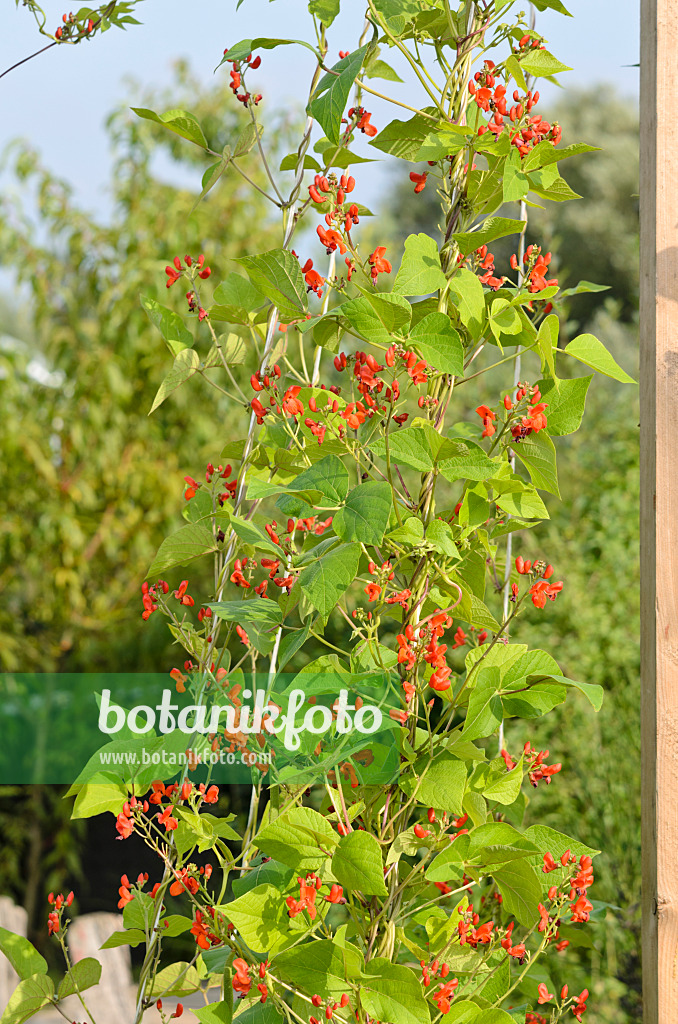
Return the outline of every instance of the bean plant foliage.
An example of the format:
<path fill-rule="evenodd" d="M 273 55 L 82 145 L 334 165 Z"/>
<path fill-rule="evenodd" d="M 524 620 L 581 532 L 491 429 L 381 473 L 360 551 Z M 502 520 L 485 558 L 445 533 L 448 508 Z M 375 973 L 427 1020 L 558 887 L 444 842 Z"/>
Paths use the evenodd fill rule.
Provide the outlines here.
<path fill-rule="evenodd" d="M 225 175 L 242 175 L 241 156 L 257 153 L 266 177 L 262 190 L 281 219 L 279 247 L 237 258 L 218 282 L 204 254 L 166 254 L 171 307 L 141 296 L 142 307 L 168 347 L 168 369 L 150 413 L 180 388 L 214 387 L 251 417 L 246 437 L 232 437 L 228 423 L 214 424 L 223 460 L 185 479 L 184 524 L 162 542 L 142 588 L 143 615 L 164 614 L 185 661 L 171 672 L 172 687 L 198 710 L 231 709 L 226 729 L 196 729 L 185 766 L 161 757 L 144 768 L 88 766 L 74 784 L 76 817 L 112 812 L 118 838 L 141 837 L 158 856 L 158 878 L 122 876 L 119 902 L 125 924 L 104 945 L 142 948 L 136 1022 L 153 1005 L 165 1023 L 162 999 L 202 992 L 205 1006 L 193 1012 L 203 1024 L 312 1024 L 334 1019 L 344 1024 L 503 1024 L 583 1019 L 588 993 L 554 985 L 551 964 L 572 945 L 588 945 L 587 921 L 604 907 L 589 899 L 596 850 L 552 827 L 522 825 L 531 787 L 557 785 L 560 769 L 537 744 L 511 747 L 511 719 L 537 720 L 571 697 L 601 707 L 602 687 L 563 676 L 553 654 L 513 640 L 521 610 L 530 602 L 545 615 L 565 584 L 529 534 L 559 496 L 555 439 L 578 429 L 594 373 L 633 383 L 600 341 L 588 333 L 558 347 L 560 289 L 538 240 L 529 237 L 529 207 L 576 199 L 558 164 L 596 147 L 567 139 L 538 113 L 539 79 L 554 81 L 565 68 L 511 0 L 369 0 L 346 50 L 332 52 L 329 39 L 341 0 L 310 0 L 311 40 L 255 38 L 232 43 L 218 61 L 244 114 L 242 131 L 217 152 L 190 111 L 135 109 L 205 154 L 201 201 Z M 360 246 L 368 210 L 359 202 L 362 154 L 399 158 L 415 192 L 437 190 L 443 243 L 422 233 L 403 238 L 399 252 Z M 66 944 L 70 895 L 50 897 L 49 930 L 65 950 L 67 974 L 56 988 L 42 958 L 27 941 L 1 929 L 0 946 L 22 979 L 2 1017 L 3 1024 L 21 1024 L 46 1005 L 73 996 L 88 1022 L 87 990 L 100 980 L 95 958 L 71 963 Z M 264 110 L 255 75 L 270 48 L 302 46 L 316 56 L 298 148 L 273 167 L 267 154 Z M 220 794 L 211 770 L 197 782 L 204 753 L 245 753 L 251 766 L 252 804 L 246 825 L 213 813 Z M 329 730 L 303 737 L 297 759 L 287 758 L 270 722 L 295 687 Z M 399 75 L 389 62 L 395 53 L 413 79 L 410 103 L 395 101 L 391 123 L 375 125 L 365 103 Z M 356 717 L 367 702 L 383 710 L 382 730 L 373 740 L 342 731 L 341 690 L 348 691 Z M 114 742 L 115 750 L 177 753 L 175 735 L 136 736 L 127 729 Z M 196 594 L 182 568 L 202 558 L 215 566 L 212 593 Z M 512 235 L 516 252 L 501 275 L 488 246 Z M 177 962 L 170 940 L 186 932 L 196 941 L 191 960 Z M 501 366 L 507 374 L 503 389 L 488 399 L 481 376 Z M 255 731 L 243 715 L 248 693 L 264 708 Z M 340 648 L 325 632 L 336 621 L 345 626 Z M 534 7 L 568 13 L 559 0 L 535 0 Z M 303 651 L 321 642 L 328 653 L 308 663 Z M 181 901 L 182 913 L 167 913 L 169 896 Z M 601 289 L 584 281 L 568 294 Z"/>

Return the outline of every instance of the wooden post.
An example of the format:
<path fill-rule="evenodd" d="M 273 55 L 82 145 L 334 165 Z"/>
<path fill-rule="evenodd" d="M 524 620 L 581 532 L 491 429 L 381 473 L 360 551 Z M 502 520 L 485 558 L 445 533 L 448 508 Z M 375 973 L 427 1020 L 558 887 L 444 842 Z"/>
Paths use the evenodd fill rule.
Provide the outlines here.
<path fill-rule="evenodd" d="M 676 118 L 678 33 L 678 5 L 675 0 L 641 0 L 641 169 L 640 186 L 641 240 L 640 245 L 641 413 L 641 609 L 643 913 L 643 988 L 644 1024 L 676 1024 L 678 1020 L 678 122 Z"/>

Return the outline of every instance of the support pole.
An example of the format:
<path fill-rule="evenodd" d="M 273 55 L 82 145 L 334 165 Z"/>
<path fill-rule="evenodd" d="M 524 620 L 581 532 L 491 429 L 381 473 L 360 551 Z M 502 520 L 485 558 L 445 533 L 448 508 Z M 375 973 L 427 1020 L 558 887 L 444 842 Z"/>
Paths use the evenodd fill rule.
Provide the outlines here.
<path fill-rule="evenodd" d="M 644 1024 L 676 1024 L 678 1020 L 678 120 L 675 115 L 678 92 L 678 3 L 674 0 L 641 0 L 640 270 L 641 452 L 641 687 L 643 889 L 642 898 L 643 934 L 642 940 Z"/>

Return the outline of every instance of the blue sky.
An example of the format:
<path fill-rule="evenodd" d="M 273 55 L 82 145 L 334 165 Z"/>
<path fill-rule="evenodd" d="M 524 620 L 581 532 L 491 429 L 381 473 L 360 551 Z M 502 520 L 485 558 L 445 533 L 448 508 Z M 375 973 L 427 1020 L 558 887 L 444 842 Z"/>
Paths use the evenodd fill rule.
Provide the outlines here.
<path fill-rule="evenodd" d="M 9 140 L 24 134 L 40 149 L 49 168 L 73 182 L 80 202 L 91 208 L 106 209 L 105 183 L 109 173 L 107 143 L 102 124 L 110 110 L 131 94 L 123 79 L 133 77 L 144 86 L 162 86 L 171 82 L 171 60 L 184 56 L 207 84 L 225 46 L 259 35 L 290 37 L 308 35 L 310 27 L 305 0 L 246 0 L 236 14 L 236 0 L 143 0 L 138 9 L 143 24 L 124 32 L 112 30 L 88 44 L 53 49 L 0 80 L 0 152 Z M 561 76 L 563 86 L 613 81 L 628 98 L 638 97 L 638 68 L 624 67 L 638 62 L 639 0 L 565 0 L 574 17 L 568 19 L 551 11 L 538 15 L 538 28 L 550 41 L 550 49 L 574 70 Z M 293 63 L 288 48 L 265 52 L 258 83 L 269 104 L 298 104 L 308 77 L 312 54 L 295 47 Z M 11 4 L 11 10 L 5 10 L 0 48 L 0 71 L 39 47 L 40 41 L 29 13 Z M 355 28 L 364 7 L 362 0 L 342 0 L 342 14 L 330 31 L 330 53 L 356 47 Z M 375 202 L 384 183 L 384 168 L 376 164 L 364 182 L 371 195 L 364 195 L 365 201 Z M 57 26 L 66 0 L 44 0 L 43 6 Z M 393 96 L 406 100 L 409 94 L 408 86 L 390 86 Z M 375 124 L 391 118 L 375 100 Z"/>

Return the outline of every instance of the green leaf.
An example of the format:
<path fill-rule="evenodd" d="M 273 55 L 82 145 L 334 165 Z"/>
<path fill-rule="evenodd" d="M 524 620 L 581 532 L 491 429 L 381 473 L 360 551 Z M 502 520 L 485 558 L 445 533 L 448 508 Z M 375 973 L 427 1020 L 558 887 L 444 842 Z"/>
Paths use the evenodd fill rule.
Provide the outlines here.
<path fill-rule="evenodd" d="M 464 762 L 444 751 L 437 754 L 432 762 L 427 755 L 418 759 L 406 776 L 401 777 L 399 786 L 409 797 L 416 791 L 416 802 L 427 807 L 433 807 L 457 815 L 462 814 L 462 803 L 466 780 L 466 767 Z"/>
<path fill-rule="evenodd" d="M 270 999 L 265 1005 L 258 1002 L 250 1006 L 237 1016 L 236 1021 L 240 1024 L 287 1024 L 288 1019 L 276 1006 Z"/>
<path fill-rule="evenodd" d="M 425 472 L 433 468 L 434 462 L 430 444 L 426 431 L 418 427 L 410 427 L 391 432 L 388 437 L 390 459 L 396 463 L 402 463 L 415 469 Z M 386 445 L 385 439 L 381 438 L 371 444 L 371 448 L 374 454 L 385 457 Z"/>
<path fill-rule="evenodd" d="M 282 320 L 299 318 L 307 310 L 307 293 L 299 262 L 289 251 L 281 249 L 274 249 L 258 255 L 237 258 L 236 261 L 242 264 L 255 288 L 275 304 Z"/>
<path fill-rule="evenodd" d="M 552 656 L 544 651 L 537 649 L 529 651 L 526 650 L 502 669 L 502 687 L 506 689 L 514 684 L 521 685 L 528 676 L 540 673 L 544 674 L 559 673 L 560 671 L 558 664 Z M 518 648 L 523 645 L 514 645 Z"/>
<path fill-rule="evenodd" d="M 463 374 L 464 350 L 459 334 L 452 326 L 449 317 L 441 312 L 433 312 L 423 318 L 411 331 L 410 340 L 427 362 L 440 371 L 456 375 Z"/>
<path fill-rule="evenodd" d="M 140 117 L 160 124 L 176 134 L 204 149 L 208 149 L 208 145 L 199 122 L 192 113 L 179 109 L 170 110 L 161 115 L 145 108 L 137 108 L 131 107 L 132 111 Z"/>
<path fill-rule="evenodd" d="M 531 680 L 536 682 L 546 678 L 564 686 L 567 686 L 575 688 L 585 695 L 593 707 L 595 711 L 600 711 L 604 697 L 604 688 L 598 684 L 593 684 L 572 680 L 559 674 L 550 674 L 544 678 L 540 672 L 535 675 L 528 677 L 528 682 Z"/>
<path fill-rule="evenodd" d="M 637 383 L 616 362 L 600 340 L 590 334 L 584 334 L 577 337 L 565 347 L 564 352 L 600 373 L 623 383 Z"/>
<path fill-rule="evenodd" d="M 452 279 L 450 283 L 450 297 L 457 307 L 462 324 L 467 328 L 472 339 L 476 340 L 480 337 L 485 311 L 485 300 L 483 288 L 477 276 L 466 268 L 462 268 Z"/>
<path fill-rule="evenodd" d="M 178 961 L 158 972 L 154 979 L 150 992 L 150 998 L 155 999 L 167 996 L 183 996 L 191 994 L 200 988 L 201 979 L 195 967 L 185 962 Z"/>
<path fill-rule="evenodd" d="M 325 74 L 318 84 L 314 97 L 308 108 L 309 114 L 317 120 L 325 132 L 328 139 L 335 145 L 339 145 L 341 129 L 341 121 L 353 84 L 360 71 L 368 46 L 363 46 L 349 54 L 334 65 L 329 73 Z"/>
<path fill-rule="evenodd" d="M 236 534 L 243 542 L 251 545 L 255 548 L 263 551 L 276 557 L 280 557 L 282 553 L 280 547 L 273 542 L 266 533 L 250 521 L 232 514 L 230 518 L 231 527 Z"/>
<path fill-rule="evenodd" d="M 503 908 L 507 914 L 516 918 L 520 924 L 530 928 L 538 918 L 537 906 L 541 900 L 542 890 L 541 883 L 534 870 L 527 860 L 518 860 L 510 863 L 493 872 L 494 879 L 503 897 Z"/>
<path fill-rule="evenodd" d="M 230 161 L 230 152 L 227 146 L 221 160 L 207 168 L 204 173 L 201 180 L 201 191 L 190 211 L 192 214 L 199 204 L 220 179 L 227 167 Z"/>
<path fill-rule="evenodd" d="M 357 949 L 349 945 L 343 946 L 332 940 L 324 939 L 285 950 L 278 954 L 275 960 L 275 970 L 283 980 L 306 992 L 317 993 L 324 999 L 338 999 L 348 989 L 347 980 L 361 976 L 361 956 Z"/>
<path fill-rule="evenodd" d="M 513 516 L 526 519 L 549 519 L 548 512 L 542 500 L 534 488 L 527 487 L 524 491 L 505 493 L 495 499 L 497 507 Z"/>
<path fill-rule="evenodd" d="M 424 140 L 435 124 L 435 119 L 425 117 L 416 113 L 409 121 L 394 120 L 382 129 L 376 137 L 371 140 L 370 145 L 381 151 L 408 161 L 416 161 L 418 152 Z"/>
<path fill-rule="evenodd" d="M 539 431 L 513 444 L 512 448 L 516 455 L 527 468 L 534 486 L 560 497 L 557 478 L 556 453 L 554 444 L 545 431 Z"/>
<path fill-rule="evenodd" d="M 248 278 L 236 273 L 231 273 L 218 285 L 214 292 L 214 299 L 231 314 L 231 319 L 235 322 L 247 324 L 250 319 L 249 315 L 265 303 L 265 298 L 261 291 L 252 284 Z"/>
<path fill-rule="evenodd" d="M 10 997 L 0 1020 L 0 1024 L 22 1024 L 40 1010 L 44 1005 L 50 1001 L 54 993 L 54 986 L 48 975 L 41 973 L 25 979 L 21 981 Z"/>
<path fill-rule="evenodd" d="M 550 165 L 573 156 L 595 151 L 599 151 L 599 147 L 591 146 L 584 143 L 575 143 L 569 146 L 558 149 L 550 142 L 544 141 L 537 144 L 527 155 L 523 163 L 524 170 L 528 172 L 536 168 Z M 593 285 L 592 290 L 597 290 L 601 287 Z"/>
<path fill-rule="evenodd" d="M 455 1000 L 448 1015 L 446 1015 L 446 1024 L 476 1024 L 481 1011 L 479 1006 L 475 1003 L 468 1000 Z"/>
<path fill-rule="evenodd" d="M 234 158 L 246 155 L 262 137 L 264 131 L 263 126 L 250 120 L 245 126 L 238 136 L 233 148 L 232 154 Z"/>
<path fill-rule="evenodd" d="M 392 343 L 394 335 L 409 325 L 411 314 L 411 306 L 404 297 L 391 293 L 370 295 L 362 295 L 339 306 L 340 314 L 345 317 L 360 336 L 371 342 L 388 346 Z"/>
<path fill-rule="evenodd" d="M 344 505 L 334 517 L 333 526 L 337 535 L 344 541 L 358 541 L 365 544 L 380 544 L 387 526 L 392 506 L 392 494 L 390 485 L 387 481 L 380 482 L 368 481 L 357 486 L 349 494 Z"/>
<path fill-rule="evenodd" d="M 304 645 L 310 634 L 311 623 L 309 620 L 303 628 L 291 631 L 284 636 L 279 646 L 277 669 L 281 672 L 291 659 Z"/>
<path fill-rule="evenodd" d="M 5 956 L 20 979 L 26 980 L 36 975 L 46 974 L 48 968 L 45 960 L 27 939 L 4 928 L 0 927 L 0 950 Z"/>
<path fill-rule="evenodd" d="M 150 410 L 149 415 L 164 402 L 167 397 L 196 373 L 200 363 L 199 355 L 193 348 L 180 350 L 174 360 L 173 367 L 164 379 L 157 392 Z"/>
<path fill-rule="evenodd" d="M 558 12 L 571 17 L 572 16 L 568 10 L 564 6 L 560 0 L 533 0 L 534 5 L 539 11 L 543 11 L 547 9 L 552 9 Z"/>
<path fill-rule="evenodd" d="M 420 981 L 411 969 L 405 966 L 393 964 L 385 958 L 377 957 L 366 964 L 359 991 L 361 1004 L 372 1018 L 396 1024 L 429 1024 L 430 1019 L 429 1009 L 423 994 Z"/>
<path fill-rule="evenodd" d="M 297 871 L 317 869 L 337 844 L 338 839 L 332 828 L 322 815 L 310 808 L 304 807 L 296 807 L 277 818 L 262 829 L 255 838 L 254 843 L 265 854 Z"/>
<path fill-rule="evenodd" d="M 405 242 L 405 249 L 401 265 L 395 280 L 393 288 L 394 292 L 402 295 L 411 296 L 425 295 L 445 287 L 446 279 L 442 271 L 437 241 L 424 233 L 409 235 Z"/>
<path fill-rule="evenodd" d="M 523 837 L 538 848 L 540 860 L 545 852 L 551 852 L 555 860 L 559 860 L 563 853 L 568 849 L 578 858 L 582 856 L 596 857 L 601 851 L 589 847 L 575 839 L 571 838 L 564 834 L 545 825 L 536 824 L 531 826 L 523 833 Z"/>
<path fill-rule="evenodd" d="M 260 49 L 272 49 L 282 46 L 295 44 L 303 46 L 315 54 L 316 50 L 307 41 L 296 39 L 288 39 L 259 37 L 254 39 L 246 39 L 239 42 L 227 50 L 217 68 L 227 62 L 240 61 L 244 60 L 254 51 Z"/>
<path fill-rule="evenodd" d="M 563 202 L 575 199 L 581 198 L 581 196 L 573 191 L 564 178 L 558 177 L 551 183 L 547 187 L 536 178 L 542 172 L 536 172 L 536 174 L 529 175 L 530 181 L 530 190 L 542 198 L 548 200 L 558 202 Z"/>
<path fill-rule="evenodd" d="M 397 36 L 401 35 L 406 27 L 412 22 L 414 16 L 420 13 L 420 6 L 417 0 L 375 0 L 374 6 L 382 15 L 392 33 Z"/>
<path fill-rule="evenodd" d="M 492 735 L 501 722 L 503 716 L 501 700 L 497 692 L 500 685 L 500 673 L 498 667 L 485 667 L 480 669 L 476 677 L 475 685 L 471 691 L 465 722 L 462 731 L 462 736 L 467 740 L 473 740 Z"/>
<path fill-rule="evenodd" d="M 57 991 L 57 998 L 61 1000 L 80 991 L 83 991 L 98 984 L 101 976 L 102 967 L 98 960 L 91 957 L 86 957 L 74 963 L 69 972 L 62 981 Z"/>
<path fill-rule="evenodd" d="M 610 286 L 601 285 L 582 280 L 574 287 L 563 290 L 560 294 L 560 299 L 570 296 L 585 293 L 596 293 L 608 290 L 610 290 Z"/>
<path fill-rule="evenodd" d="M 532 76 L 537 77 L 546 77 L 566 71 L 572 70 L 570 67 L 564 64 L 556 58 L 546 49 L 535 49 L 528 52 L 520 61 L 522 70 Z"/>
<path fill-rule="evenodd" d="M 335 850 L 332 860 L 332 872 L 342 886 L 349 892 L 359 891 L 366 895 L 385 897 L 387 892 L 384 880 L 381 849 L 375 837 L 366 831 L 356 830 L 343 837 Z"/>
<path fill-rule="evenodd" d="M 401 82 L 403 81 L 391 66 L 381 60 L 377 59 L 370 62 L 363 72 L 363 77 L 371 79 L 376 78 L 396 82 Z"/>
<path fill-rule="evenodd" d="M 320 502 L 321 505 L 337 506 L 346 499 L 349 488 L 349 476 L 348 471 L 339 457 L 335 455 L 330 455 L 323 458 L 297 476 L 290 486 L 297 490 L 318 490 L 327 500 Z M 289 492 L 280 497 L 276 504 L 286 515 L 305 518 L 313 516 L 316 512 L 315 508 Z"/>
<path fill-rule="evenodd" d="M 282 892 L 294 876 L 294 869 L 270 859 L 257 865 L 247 872 L 233 879 L 232 889 L 235 896 L 240 897 L 257 886 L 267 883 L 274 885 Z"/>
<path fill-rule="evenodd" d="M 339 599 L 356 577 L 360 556 L 360 545 L 356 543 L 343 544 L 324 555 L 316 562 L 304 569 L 299 578 L 299 586 L 310 602 L 323 616 L 327 616 L 335 607 Z"/>
<path fill-rule="evenodd" d="M 522 756 L 514 768 L 507 772 L 502 770 L 500 776 L 489 782 L 483 790 L 483 795 L 487 801 L 499 803 L 505 806 L 510 806 L 517 799 L 521 789 L 523 778 L 523 761 Z"/>
<path fill-rule="evenodd" d="M 426 542 L 439 552 L 447 557 L 458 558 L 459 552 L 453 538 L 453 532 L 449 524 L 439 519 L 434 519 L 428 525 L 426 532 Z"/>
<path fill-rule="evenodd" d="M 488 244 L 496 239 L 510 235 L 522 233 L 525 224 L 522 220 L 499 217 L 491 217 L 483 222 L 479 230 L 461 233 L 455 233 L 453 237 L 457 244 L 461 253 L 467 255 L 482 246 Z"/>
<path fill-rule="evenodd" d="M 115 781 L 100 783 L 91 781 L 85 784 L 77 795 L 71 817 L 73 819 L 92 817 L 105 812 L 110 812 L 116 815 L 120 814 L 124 804 L 129 797 L 127 788 L 123 783 Z"/>
<path fill-rule="evenodd" d="M 228 998 L 199 1008 L 193 1008 L 191 1011 L 198 1019 L 203 1024 L 231 1024 L 233 1017 L 233 1000 L 229 994 Z"/>
<path fill-rule="evenodd" d="M 438 130 L 429 132 L 416 155 L 415 160 L 438 161 L 448 156 L 458 153 L 469 144 L 469 137 L 473 134 L 472 129 L 467 126 L 448 125 Z"/>
<path fill-rule="evenodd" d="M 245 600 L 216 602 L 209 605 L 217 617 L 223 620 L 255 625 L 263 629 L 276 627 L 282 620 L 282 610 L 275 600 L 263 600 L 256 598 Z"/>
<path fill-rule="evenodd" d="M 175 356 L 184 349 L 189 348 L 193 345 L 193 337 L 191 333 L 186 327 L 182 319 L 176 313 L 147 296 L 141 295 L 140 300 L 141 304 L 151 321 L 167 342 L 170 349 Z"/>
<path fill-rule="evenodd" d="M 329 28 L 340 12 L 340 0 L 310 0 L 308 7 L 310 13 L 321 21 L 325 28 Z"/>
<path fill-rule="evenodd" d="M 515 1024 L 515 1019 L 506 1011 L 496 1007 L 488 1009 L 482 1010 L 479 1015 L 475 1020 L 473 1024 Z M 488 998 L 487 986 L 483 986 L 482 993 L 484 998 Z"/>
<path fill-rule="evenodd" d="M 522 200 L 526 196 L 529 189 L 529 180 L 522 168 L 521 159 L 517 149 L 513 148 L 511 152 L 504 162 L 502 183 L 504 203 Z"/>
<path fill-rule="evenodd" d="M 296 171 L 299 159 L 299 155 L 296 151 L 285 156 L 282 160 L 279 167 L 279 171 Z M 304 170 L 312 170 L 317 173 L 321 173 L 322 169 L 321 165 L 311 155 L 305 154 L 303 162 Z"/>
<path fill-rule="evenodd" d="M 466 479 L 480 482 L 490 478 L 496 474 L 499 465 L 489 457 L 481 446 L 465 438 L 453 438 L 452 440 L 457 446 L 457 452 L 454 456 L 441 462 L 439 466 L 439 471 L 444 478 L 451 482 L 461 479 Z"/>
<path fill-rule="evenodd" d="M 217 546 L 212 530 L 203 523 L 188 523 L 163 541 L 147 573 L 148 579 L 155 579 L 167 570 L 180 565 L 186 565 L 205 554 L 215 551 Z"/>
<path fill-rule="evenodd" d="M 518 312 L 506 299 L 499 297 L 492 301 L 489 321 L 489 325 L 494 336 L 497 341 L 501 342 L 502 335 L 517 335 L 521 330 L 522 325 Z"/>
<path fill-rule="evenodd" d="M 554 313 L 545 318 L 540 326 L 537 338 L 537 350 L 540 354 L 542 373 L 548 368 L 551 376 L 554 380 L 557 389 L 560 382 L 556 380 L 554 351 L 557 347 L 559 328 L 559 319 Z"/>
<path fill-rule="evenodd" d="M 115 948 L 126 945 L 133 947 L 137 946 L 146 939 L 144 930 L 131 928 L 123 931 L 116 931 L 101 945 L 101 949 Z"/>

